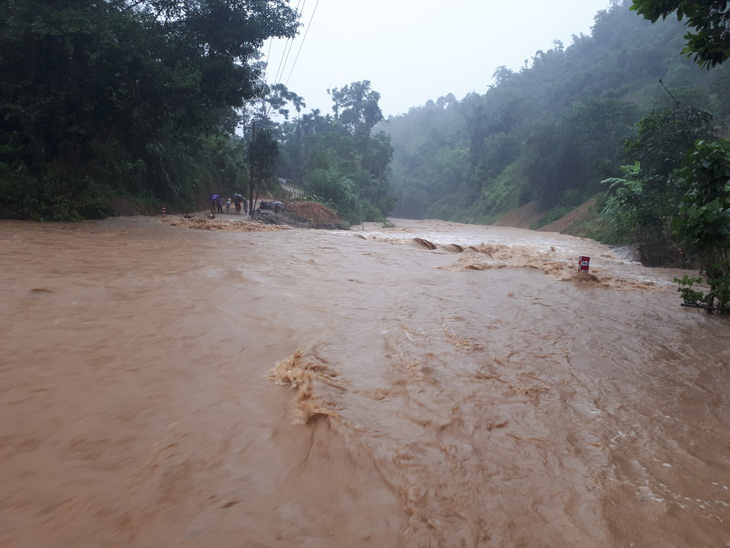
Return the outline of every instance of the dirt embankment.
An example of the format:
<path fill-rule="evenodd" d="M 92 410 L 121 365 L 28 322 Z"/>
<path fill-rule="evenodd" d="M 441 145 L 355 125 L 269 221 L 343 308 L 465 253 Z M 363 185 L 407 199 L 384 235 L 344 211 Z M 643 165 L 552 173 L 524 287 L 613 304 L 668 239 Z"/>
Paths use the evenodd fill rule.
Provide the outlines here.
<path fill-rule="evenodd" d="M 263 201 L 263 206 L 256 210 L 252 218 L 246 215 L 224 214 L 213 215 L 207 212 L 189 213 L 182 216 L 172 216 L 162 217 L 162 222 L 169 226 L 181 227 L 212 231 L 234 231 L 253 232 L 272 231 L 284 229 L 290 227 L 337 230 L 349 230 L 349 225 L 332 210 L 328 207 L 319 203 L 299 201 L 291 202 L 269 202 Z"/>
<path fill-rule="evenodd" d="M 532 224 L 537 222 L 543 213 L 538 208 L 537 201 L 532 201 L 516 209 L 494 222 L 492 226 L 505 226 L 517 228 L 529 228 Z"/>
<path fill-rule="evenodd" d="M 573 234 L 572 227 L 574 227 L 587 217 L 592 207 L 596 204 L 596 198 L 593 198 L 588 201 L 575 208 L 559 219 L 538 229 L 538 230 L 546 232 L 556 232 Z"/>
<path fill-rule="evenodd" d="M 326 205 L 313 202 L 301 201 L 292 201 L 290 202 L 274 202 L 281 205 L 268 209 L 262 206 L 255 212 L 253 218 L 267 224 L 280 225 L 285 225 L 303 228 L 332 229 L 340 229 L 345 230 L 349 229 L 348 223 Z"/>
<path fill-rule="evenodd" d="M 540 210 L 536 201 L 532 201 L 516 209 L 493 223 L 494 226 L 505 226 L 517 228 L 530 228 L 536 225 L 545 214 L 545 211 Z M 593 198 L 575 208 L 561 218 L 537 229 L 543 232 L 557 232 L 570 234 L 574 234 L 573 228 L 580 224 L 590 213 L 591 208 L 596 204 L 596 198 Z"/>

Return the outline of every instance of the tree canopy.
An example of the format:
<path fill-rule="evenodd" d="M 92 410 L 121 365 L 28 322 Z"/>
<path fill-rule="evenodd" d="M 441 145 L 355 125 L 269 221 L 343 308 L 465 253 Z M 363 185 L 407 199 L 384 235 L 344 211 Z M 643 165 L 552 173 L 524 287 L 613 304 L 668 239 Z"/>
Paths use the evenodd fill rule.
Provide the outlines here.
<path fill-rule="evenodd" d="M 293 36 L 297 29 L 296 13 L 282 0 L 10 0 L 0 3 L 0 190 L 0 215 L 13 217 L 76 218 L 107 214 L 110 195 L 146 196 L 171 203 L 190 204 L 204 191 L 244 185 L 235 150 L 236 111 L 249 99 L 263 94 L 259 50 L 266 38 Z"/>
<path fill-rule="evenodd" d="M 686 42 L 685 53 L 693 55 L 696 62 L 702 66 L 711 67 L 723 62 L 730 57 L 730 4 L 725 0 L 633 0 L 632 9 L 651 21 L 656 22 L 660 17 L 665 18 L 674 12 L 679 20 L 686 19 L 687 25 L 694 30 L 685 35 Z"/>

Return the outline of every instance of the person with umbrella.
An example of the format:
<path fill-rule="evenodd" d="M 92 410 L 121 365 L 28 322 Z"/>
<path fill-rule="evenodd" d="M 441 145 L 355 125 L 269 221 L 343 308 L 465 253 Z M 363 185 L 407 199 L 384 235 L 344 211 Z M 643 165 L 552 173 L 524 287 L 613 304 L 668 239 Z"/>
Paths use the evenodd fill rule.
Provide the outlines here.
<path fill-rule="evenodd" d="M 236 214 L 240 214 L 243 200 L 243 196 L 239 193 L 235 193 L 234 195 L 234 199 Z"/>
<path fill-rule="evenodd" d="M 217 207 L 217 205 L 221 202 L 218 200 L 220 196 L 219 194 L 212 194 L 208 199 L 211 203 L 211 214 L 215 215 Z"/>

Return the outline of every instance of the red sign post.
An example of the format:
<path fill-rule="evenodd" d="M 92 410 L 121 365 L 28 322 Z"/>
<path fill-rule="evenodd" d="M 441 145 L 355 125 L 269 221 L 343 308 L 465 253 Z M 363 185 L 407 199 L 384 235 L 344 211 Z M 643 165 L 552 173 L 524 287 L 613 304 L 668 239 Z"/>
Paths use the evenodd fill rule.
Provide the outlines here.
<path fill-rule="evenodd" d="M 589 270 L 590 257 L 586 256 L 580 256 L 579 259 L 579 273 L 588 272 Z"/>

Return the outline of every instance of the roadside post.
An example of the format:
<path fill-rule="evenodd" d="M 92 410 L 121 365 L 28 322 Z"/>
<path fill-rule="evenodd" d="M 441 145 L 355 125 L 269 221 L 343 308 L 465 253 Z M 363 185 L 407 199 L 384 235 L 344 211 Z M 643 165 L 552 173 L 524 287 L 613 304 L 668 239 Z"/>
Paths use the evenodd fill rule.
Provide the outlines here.
<path fill-rule="evenodd" d="M 588 272 L 589 270 L 590 257 L 588 256 L 579 256 L 579 273 Z"/>

